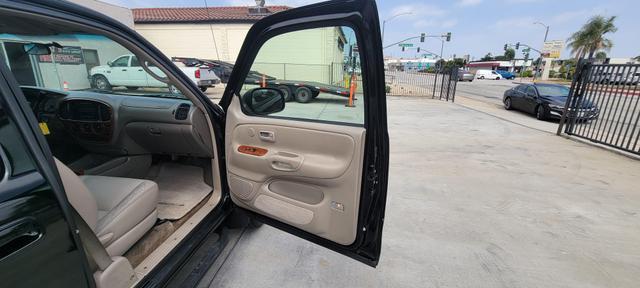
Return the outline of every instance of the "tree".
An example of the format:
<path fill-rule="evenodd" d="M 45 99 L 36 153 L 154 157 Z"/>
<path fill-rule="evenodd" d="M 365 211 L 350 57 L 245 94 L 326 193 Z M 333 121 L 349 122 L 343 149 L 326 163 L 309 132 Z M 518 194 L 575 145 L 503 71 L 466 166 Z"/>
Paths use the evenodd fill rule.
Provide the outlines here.
<path fill-rule="evenodd" d="M 487 54 L 479 60 L 484 61 L 489 61 L 493 60 L 492 54 L 491 53 L 487 53 Z"/>
<path fill-rule="evenodd" d="M 638 57 L 637 55 L 634 59 L 634 60 L 639 61 L 640 61 L 640 54 Z"/>
<path fill-rule="evenodd" d="M 613 45 L 613 42 L 609 39 L 604 37 L 607 33 L 616 33 L 617 29 L 614 23 L 616 16 L 612 16 L 608 18 L 598 15 L 591 18 L 588 22 L 584 24 L 580 30 L 574 33 L 567 39 L 567 43 L 571 50 L 572 54 L 576 55 L 577 59 L 583 58 L 588 54 L 588 59 L 592 59 L 597 51 L 602 50 L 609 51 Z"/>
<path fill-rule="evenodd" d="M 510 61 L 514 59 L 515 57 L 516 52 L 515 51 L 513 48 L 509 48 L 504 52 L 504 56 L 507 61 Z"/>
<path fill-rule="evenodd" d="M 595 58 L 599 60 L 605 60 L 607 57 L 607 53 L 603 51 L 600 51 L 595 54 Z"/>

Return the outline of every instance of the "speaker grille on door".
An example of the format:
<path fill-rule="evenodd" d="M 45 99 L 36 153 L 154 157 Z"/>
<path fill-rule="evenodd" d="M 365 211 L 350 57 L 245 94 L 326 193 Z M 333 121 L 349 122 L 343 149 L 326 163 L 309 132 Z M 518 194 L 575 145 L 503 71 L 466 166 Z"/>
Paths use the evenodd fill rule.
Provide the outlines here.
<path fill-rule="evenodd" d="M 187 119 L 190 108 L 190 104 L 184 103 L 183 103 L 179 105 L 179 106 L 176 110 L 175 115 L 175 119 L 178 120 L 185 120 Z"/>

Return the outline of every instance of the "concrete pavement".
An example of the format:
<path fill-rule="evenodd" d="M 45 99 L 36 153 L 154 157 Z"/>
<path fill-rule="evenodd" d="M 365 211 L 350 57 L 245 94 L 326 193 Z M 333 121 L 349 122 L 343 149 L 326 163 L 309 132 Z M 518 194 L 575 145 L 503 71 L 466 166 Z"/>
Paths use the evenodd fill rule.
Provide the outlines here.
<path fill-rule="evenodd" d="M 373 269 L 353 260 L 267 226 L 245 233 L 211 283 L 203 283 L 215 287 L 636 287 L 640 280 L 640 191 L 636 188 L 640 175 L 640 162 L 585 144 L 573 141 L 495 117 L 468 103 L 464 106 L 435 100 L 388 97 L 391 150 L 389 186 L 382 255 L 378 268 Z"/>

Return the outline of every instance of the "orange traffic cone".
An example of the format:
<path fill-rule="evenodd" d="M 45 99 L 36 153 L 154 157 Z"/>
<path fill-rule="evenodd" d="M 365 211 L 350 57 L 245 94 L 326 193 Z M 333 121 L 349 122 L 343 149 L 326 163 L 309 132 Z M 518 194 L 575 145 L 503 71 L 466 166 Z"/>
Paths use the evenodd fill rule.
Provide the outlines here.
<path fill-rule="evenodd" d="M 349 107 L 355 107 L 354 102 L 353 104 L 354 98 L 354 94 L 356 89 L 355 82 L 355 75 L 353 75 L 350 81 L 350 87 L 349 100 L 347 105 L 344 106 Z"/>

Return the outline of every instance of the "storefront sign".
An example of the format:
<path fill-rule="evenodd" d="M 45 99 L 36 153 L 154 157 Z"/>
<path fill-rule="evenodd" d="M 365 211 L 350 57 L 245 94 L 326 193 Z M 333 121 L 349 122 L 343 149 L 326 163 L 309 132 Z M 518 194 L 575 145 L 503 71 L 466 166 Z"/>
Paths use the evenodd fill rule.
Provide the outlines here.
<path fill-rule="evenodd" d="M 44 55 L 40 55 L 38 59 L 40 63 L 52 63 L 52 56 L 56 64 L 69 65 L 77 65 L 84 64 L 84 60 L 82 51 L 82 47 L 72 46 L 65 46 L 62 48 L 51 47 L 52 55 Z"/>

